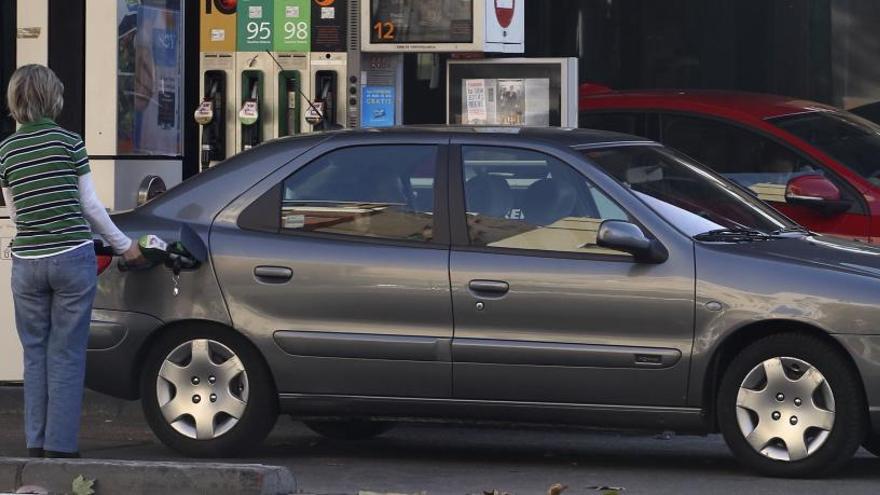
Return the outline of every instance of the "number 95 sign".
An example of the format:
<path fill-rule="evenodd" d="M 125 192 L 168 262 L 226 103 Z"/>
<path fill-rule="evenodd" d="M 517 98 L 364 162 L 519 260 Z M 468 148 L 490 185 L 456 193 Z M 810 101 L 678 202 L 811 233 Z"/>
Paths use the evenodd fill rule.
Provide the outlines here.
<path fill-rule="evenodd" d="M 258 51 L 271 50 L 273 42 L 273 4 L 273 0 L 240 0 L 238 4 L 237 27 L 237 50 L 242 51 Z"/>

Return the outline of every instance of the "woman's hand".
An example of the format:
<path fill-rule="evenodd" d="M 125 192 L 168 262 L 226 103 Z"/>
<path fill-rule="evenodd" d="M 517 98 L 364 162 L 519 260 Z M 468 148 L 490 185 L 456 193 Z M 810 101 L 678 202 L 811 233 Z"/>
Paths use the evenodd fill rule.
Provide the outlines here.
<path fill-rule="evenodd" d="M 137 242 L 132 242 L 128 250 L 122 254 L 123 259 L 126 265 L 138 265 L 147 262 L 140 250 Z"/>

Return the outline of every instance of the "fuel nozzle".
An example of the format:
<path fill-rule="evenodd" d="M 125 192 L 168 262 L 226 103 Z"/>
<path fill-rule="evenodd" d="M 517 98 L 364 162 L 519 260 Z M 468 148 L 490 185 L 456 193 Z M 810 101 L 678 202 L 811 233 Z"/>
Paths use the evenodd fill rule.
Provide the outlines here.
<path fill-rule="evenodd" d="M 214 120 L 215 109 L 217 106 L 216 100 L 218 95 L 218 89 L 216 81 L 212 86 L 209 96 L 205 97 L 194 113 L 194 119 L 202 128 L 201 153 L 201 165 L 203 170 L 207 169 L 210 164 L 214 148 L 214 143 L 215 139 L 213 126 L 210 125 Z"/>
<path fill-rule="evenodd" d="M 200 262 L 195 255 L 191 253 L 181 240 L 168 242 L 153 234 L 142 235 L 138 240 L 138 246 L 144 258 L 144 262 L 137 265 L 130 265 L 121 260 L 118 265 L 120 271 L 138 271 L 147 270 L 159 265 L 163 265 L 172 270 L 175 274 L 179 274 L 182 270 L 194 270 L 200 266 Z"/>
<path fill-rule="evenodd" d="M 243 143 L 243 150 L 247 150 L 258 144 L 257 130 L 255 125 L 259 118 L 258 87 L 257 80 L 251 80 L 250 97 L 244 101 L 239 112 L 239 121 L 244 126 L 245 136 Z"/>

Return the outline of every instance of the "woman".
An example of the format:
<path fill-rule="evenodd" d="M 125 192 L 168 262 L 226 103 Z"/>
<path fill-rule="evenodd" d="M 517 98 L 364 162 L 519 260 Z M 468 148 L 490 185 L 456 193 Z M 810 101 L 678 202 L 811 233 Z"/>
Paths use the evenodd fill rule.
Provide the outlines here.
<path fill-rule="evenodd" d="M 17 328 L 24 352 L 25 431 L 29 455 L 33 457 L 78 457 L 78 435 L 84 380 L 86 350 L 92 305 L 95 297 L 97 278 L 92 228 L 129 262 L 140 262 L 140 249 L 114 225 L 96 195 L 84 144 L 80 137 L 59 127 L 54 121 L 63 107 L 63 84 L 49 68 L 38 65 L 26 65 L 15 71 L 10 80 L 6 98 L 12 117 L 21 125 L 20 129 L 0 143 L 0 188 L 17 230 L 13 244 L 12 287 Z"/>

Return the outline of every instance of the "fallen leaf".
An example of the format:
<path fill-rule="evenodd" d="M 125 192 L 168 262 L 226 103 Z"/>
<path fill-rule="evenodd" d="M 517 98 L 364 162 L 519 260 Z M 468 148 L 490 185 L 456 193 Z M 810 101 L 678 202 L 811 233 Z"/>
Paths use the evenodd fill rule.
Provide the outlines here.
<path fill-rule="evenodd" d="M 93 495 L 96 493 L 93 489 L 96 480 L 87 479 L 82 475 L 78 475 L 73 481 L 72 485 L 72 489 L 73 495 Z"/>
<path fill-rule="evenodd" d="M 569 487 L 560 483 L 555 483 L 548 488 L 547 495 L 559 495 Z"/>

